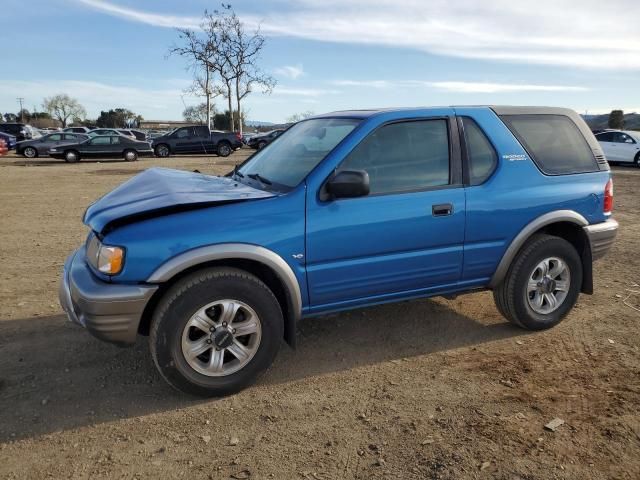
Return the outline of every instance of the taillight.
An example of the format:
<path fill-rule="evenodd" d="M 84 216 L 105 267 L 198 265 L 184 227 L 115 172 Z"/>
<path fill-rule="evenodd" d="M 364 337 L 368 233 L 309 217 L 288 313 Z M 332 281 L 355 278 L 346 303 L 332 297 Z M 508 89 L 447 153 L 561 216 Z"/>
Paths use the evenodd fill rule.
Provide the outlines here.
<path fill-rule="evenodd" d="M 605 187 L 604 196 L 603 209 L 604 213 L 611 213 L 613 209 L 613 184 L 612 179 L 609 179 Z"/>

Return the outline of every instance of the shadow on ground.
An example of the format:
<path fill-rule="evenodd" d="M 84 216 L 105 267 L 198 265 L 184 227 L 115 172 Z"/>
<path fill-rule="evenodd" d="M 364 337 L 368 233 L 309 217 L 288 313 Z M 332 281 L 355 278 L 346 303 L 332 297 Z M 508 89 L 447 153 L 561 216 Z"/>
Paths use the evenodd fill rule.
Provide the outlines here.
<path fill-rule="evenodd" d="M 45 433 L 185 407 L 215 400 L 204 400 L 186 396 L 174 391 L 163 382 L 152 363 L 146 338 L 140 337 L 134 348 L 122 349 L 96 340 L 80 328 L 71 324 L 61 315 L 0 321 L 0 442 L 40 435 Z M 299 325 L 298 347 L 296 352 L 283 345 L 276 363 L 254 389 L 255 394 L 265 385 L 286 383 L 301 379 L 402 358 L 430 354 L 525 334 L 506 323 L 482 323 L 461 315 L 448 307 L 443 300 L 419 300 L 411 302 L 381 306 L 327 317 L 304 320 Z"/>

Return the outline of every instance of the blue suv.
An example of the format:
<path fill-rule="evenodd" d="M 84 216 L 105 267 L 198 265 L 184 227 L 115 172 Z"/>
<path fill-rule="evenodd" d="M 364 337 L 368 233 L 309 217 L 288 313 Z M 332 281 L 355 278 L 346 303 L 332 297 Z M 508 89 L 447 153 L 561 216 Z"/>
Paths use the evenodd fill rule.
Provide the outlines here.
<path fill-rule="evenodd" d="M 613 195 L 609 167 L 597 141 L 581 118 L 572 110 L 537 107 L 445 107 L 335 112 L 299 122 L 223 178 L 155 167 L 139 174 L 89 206 L 83 220 L 91 230 L 85 244 L 66 260 L 60 291 L 60 302 L 70 318 L 100 339 L 122 345 L 134 344 L 138 334 L 148 335 L 154 363 L 169 384 L 185 392 L 202 395 L 229 395 L 252 383 L 273 362 L 283 338 L 295 347 L 296 323 L 304 317 L 408 299 L 492 289 L 499 312 L 515 325 L 532 330 L 548 329 L 561 321 L 573 307 L 580 293 L 593 293 L 592 263 L 611 247 L 619 225 L 611 218 Z"/>

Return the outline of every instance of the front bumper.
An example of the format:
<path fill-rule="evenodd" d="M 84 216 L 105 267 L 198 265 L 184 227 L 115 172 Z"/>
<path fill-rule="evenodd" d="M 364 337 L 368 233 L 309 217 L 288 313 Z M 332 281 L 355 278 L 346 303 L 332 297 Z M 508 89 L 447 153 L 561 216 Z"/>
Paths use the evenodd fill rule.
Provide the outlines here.
<path fill-rule="evenodd" d="M 126 285 L 107 283 L 97 278 L 91 271 L 85 261 L 85 247 L 79 249 L 69 256 L 65 263 L 59 291 L 60 304 L 67 314 L 69 320 L 84 327 L 93 335 L 102 340 L 120 345 L 130 345 L 135 342 L 142 314 L 149 300 L 158 287 L 147 285 Z"/>
<path fill-rule="evenodd" d="M 615 239 L 619 225 L 617 221 L 613 219 L 608 219 L 607 221 L 583 227 L 586 234 L 589 239 L 591 250 L 592 260 L 596 260 L 604 256 L 611 248 Z"/>

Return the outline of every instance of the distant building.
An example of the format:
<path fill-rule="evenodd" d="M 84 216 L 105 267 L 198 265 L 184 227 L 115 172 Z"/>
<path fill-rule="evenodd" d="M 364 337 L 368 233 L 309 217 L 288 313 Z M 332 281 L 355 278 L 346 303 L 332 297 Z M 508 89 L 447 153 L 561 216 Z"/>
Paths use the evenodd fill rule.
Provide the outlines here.
<path fill-rule="evenodd" d="M 140 120 L 138 128 L 147 129 L 156 129 L 163 130 L 185 126 L 193 125 L 193 122 L 172 120 Z"/>

